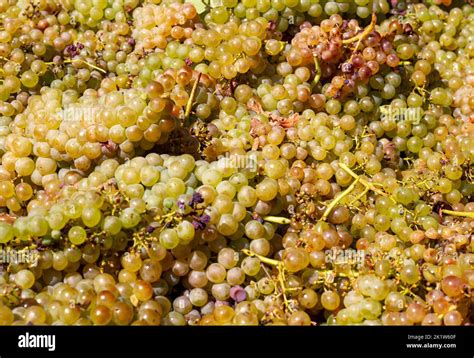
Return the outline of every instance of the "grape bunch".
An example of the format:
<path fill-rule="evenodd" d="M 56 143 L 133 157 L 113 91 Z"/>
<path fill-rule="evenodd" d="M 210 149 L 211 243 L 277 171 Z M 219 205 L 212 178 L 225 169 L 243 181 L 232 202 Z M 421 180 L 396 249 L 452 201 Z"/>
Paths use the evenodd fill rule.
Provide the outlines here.
<path fill-rule="evenodd" d="M 471 325 L 473 321 L 474 259 L 474 25 L 474 7 L 457 1 L 426 1 L 226 0 L 211 4 L 178 0 L 86 0 L 0 0 L 0 325 L 172 325 Z"/>

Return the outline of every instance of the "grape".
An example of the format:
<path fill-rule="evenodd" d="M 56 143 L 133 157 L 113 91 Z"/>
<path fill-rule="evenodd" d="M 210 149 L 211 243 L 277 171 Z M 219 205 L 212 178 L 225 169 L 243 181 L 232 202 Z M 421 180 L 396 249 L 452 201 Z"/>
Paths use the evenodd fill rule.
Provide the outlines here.
<path fill-rule="evenodd" d="M 321 303 L 324 308 L 328 310 L 334 310 L 338 307 L 340 303 L 340 299 L 339 295 L 335 292 L 331 291 L 325 291 L 321 296 Z"/>
<path fill-rule="evenodd" d="M 78 245 L 84 243 L 87 237 L 86 231 L 81 227 L 79 226 L 74 226 L 69 229 L 68 236 L 70 242 L 76 245 Z"/>
<path fill-rule="evenodd" d="M 14 236 L 14 232 L 12 226 L 4 222 L 0 222 L 0 242 L 3 244 L 7 243 L 11 240 L 12 240 Z"/>
<path fill-rule="evenodd" d="M 296 272 L 301 270 L 308 266 L 309 262 L 308 256 L 306 252 L 300 249 L 294 248 L 288 248 L 283 255 L 283 260 L 287 269 L 291 272 Z"/>
<path fill-rule="evenodd" d="M 40 325 L 45 323 L 47 318 L 45 310 L 40 306 L 32 306 L 28 307 L 25 313 L 25 321 L 36 325 Z"/>
<path fill-rule="evenodd" d="M 15 274 L 15 283 L 23 289 L 27 289 L 32 287 L 35 282 L 35 277 L 33 273 L 29 270 L 25 269 L 20 271 Z"/>
<path fill-rule="evenodd" d="M 14 321 L 14 316 L 12 312 L 7 306 L 3 305 L 1 305 L 0 308 L 0 321 L 2 324 L 3 325 L 11 325 Z"/>
<path fill-rule="evenodd" d="M 21 4 L 0 3 L 2 14 L 0 100 L 0 243 L 25 255 L 9 261 L 0 285 L 5 297 L 0 306 L 0 324 L 69 325 L 325 325 L 469 325 L 470 309 L 460 297 L 470 298 L 474 280 L 472 249 L 473 140 L 470 126 L 474 107 L 472 58 L 473 7 L 445 1 L 423 2 L 367 1 L 226 0 L 202 13 L 192 3 L 90 0 L 63 5 L 39 2 L 31 12 Z M 20 288 L 21 301 L 7 292 Z"/>
<path fill-rule="evenodd" d="M 441 285 L 442 289 L 448 296 L 453 297 L 459 296 L 462 294 L 463 290 L 463 284 L 461 279 L 455 276 L 447 276 L 442 280 Z"/>

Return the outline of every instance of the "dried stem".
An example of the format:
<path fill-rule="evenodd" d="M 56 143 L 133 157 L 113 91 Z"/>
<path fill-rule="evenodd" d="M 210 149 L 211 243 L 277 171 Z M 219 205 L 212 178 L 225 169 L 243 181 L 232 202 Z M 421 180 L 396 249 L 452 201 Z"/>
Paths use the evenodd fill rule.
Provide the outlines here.
<path fill-rule="evenodd" d="M 315 66 L 315 76 L 313 80 L 313 84 L 314 86 L 317 85 L 320 80 L 321 76 L 321 69 L 317 55 L 313 53 L 313 57 Z"/>
<path fill-rule="evenodd" d="M 371 22 L 364 30 L 364 31 L 353 37 L 342 41 L 343 44 L 349 44 L 357 41 L 361 41 L 364 38 L 374 29 L 376 22 L 377 18 L 375 13 L 373 11 L 372 16 Z"/>
<path fill-rule="evenodd" d="M 465 217 L 472 218 L 474 219 L 474 212 L 463 212 L 455 211 L 444 209 L 443 208 L 442 212 L 449 215 L 461 217 Z"/>
<path fill-rule="evenodd" d="M 108 73 L 105 70 L 86 61 L 81 59 L 73 59 L 64 61 L 65 63 L 80 62 L 103 73 Z"/>
<path fill-rule="evenodd" d="M 368 181 L 363 178 L 362 178 L 351 170 L 348 166 L 343 163 L 339 163 L 339 166 L 345 171 L 349 174 L 356 179 L 359 179 L 360 183 L 371 190 L 372 191 L 382 196 L 388 196 L 388 194 L 376 187 L 375 184 Z M 390 197 L 392 201 L 396 202 L 395 201 L 392 197 Z"/>
<path fill-rule="evenodd" d="M 190 114 L 194 100 L 199 82 L 202 74 L 199 71 L 198 76 L 194 84 L 193 85 L 186 107 L 184 116 L 184 120 L 187 121 L 190 115 Z"/>
<path fill-rule="evenodd" d="M 342 192 L 329 204 L 321 218 L 322 221 L 325 221 L 331 212 L 334 208 L 341 200 L 352 192 L 357 184 L 359 182 L 360 178 L 356 178 L 356 180 L 347 188 Z"/>
<path fill-rule="evenodd" d="M 285 218 L 286 217 L 270 216 L 266 216 L 262 218 L 264 219 L 262 220 L 266 221 L 279 224 L 287 224 L 291 223 L 291 219 Z"/>

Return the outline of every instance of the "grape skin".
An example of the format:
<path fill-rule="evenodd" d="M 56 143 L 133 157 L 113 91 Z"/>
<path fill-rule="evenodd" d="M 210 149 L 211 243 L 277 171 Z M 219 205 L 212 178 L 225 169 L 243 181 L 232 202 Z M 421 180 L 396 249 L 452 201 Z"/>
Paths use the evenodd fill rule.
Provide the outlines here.
<path fill-rule="evenodd" d="M 69 325 L 256 325 L 260 324 L 423 325 L 469 325 L 470 314 L 459 302 L 473 290 L 473 177 L 474 143 L 472 127 L 474 75 L 472 71 L 473 6 L 453 7 L 449 1 L 434 1 L 442 7 L 411 4 L 404 10 L 418 20 L 397 21 L 387 0 L 375 1 L 374 12 L 386 15 L 373 27 L 368 0 L 315 3 L 300 1 L 229 0 L 201 15 L 191 3 L 93 0 L 58 6 L 55 1 L 39 1 L 37 13 L 0 0 L 0 53 L 3 69 L 0 75 L 0 242 L 6 249 L 25 250 L 42 247 L 24 262 L 10 262 L 0 277 L 0 287 L 8 297 L 0 305 L 0 324 Z M 13 286 L 28 305 L 20 308 L 7 292 Z"/>

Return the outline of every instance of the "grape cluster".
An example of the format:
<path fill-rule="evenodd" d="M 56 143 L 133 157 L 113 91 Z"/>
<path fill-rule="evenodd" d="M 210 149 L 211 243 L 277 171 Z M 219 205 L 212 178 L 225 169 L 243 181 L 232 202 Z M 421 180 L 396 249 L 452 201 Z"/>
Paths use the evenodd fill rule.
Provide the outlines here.
<path fill-rule="evenodd" d="M 157 48 L 164 50 L 172 43 L 175 45 L 180 44 L 190 38 L 194 32 L 195 22 L 198 18 L 196 9 L 190 4 L 172 3 L 167 5 L 146 4 L 138 8 L 133 12 L 134 24 L 132 35 L 136 42 L 135 51 L 148 51 Z M 186 49 L 189 51 L 185 43 L 179 50 L 175 49 L 183 60 L 186 56 Z M 173 41 L 167 41 L 171 37 Z"/>
<path fill-rule="evenodd" d="M 438 1 L 225 0 L 200 7 L 180 0 L 120 0 L 106 1 L 0 0 L 0 278 L 0 325 L 470 325 L 473 319 L 472 294 L 474 287 L 474 46 L 474 10 L 472 5 Z"/>

